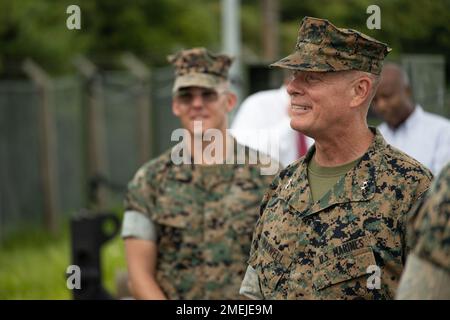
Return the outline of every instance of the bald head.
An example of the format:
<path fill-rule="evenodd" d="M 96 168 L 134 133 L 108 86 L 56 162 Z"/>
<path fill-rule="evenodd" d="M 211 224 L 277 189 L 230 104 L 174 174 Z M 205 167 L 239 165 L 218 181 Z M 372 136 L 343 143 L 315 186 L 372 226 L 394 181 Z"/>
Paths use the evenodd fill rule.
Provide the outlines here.
<path fill-rule="evenodd" d="M 409 82 L 409 78 L 406 72 L 400 65 L 393 63 L 386 63 L 382 70 L 381 77 L 387 81 L 392 81 L 399 85 L 403 87 L 409 87 L 410 83 Z"/>
<path fill-rule="evenodd" d="M 373 107 L 375 112 L 392 128 L 396 128 L 407 119 L 414 109 L 414 104 L 412 100 L 412 96 L 408 77 L 406 73 L 399 65 L 392 63 L 387 63 L 383 68 L 380 77 L 380 82 L 377 91 L 373 100 Z"/>

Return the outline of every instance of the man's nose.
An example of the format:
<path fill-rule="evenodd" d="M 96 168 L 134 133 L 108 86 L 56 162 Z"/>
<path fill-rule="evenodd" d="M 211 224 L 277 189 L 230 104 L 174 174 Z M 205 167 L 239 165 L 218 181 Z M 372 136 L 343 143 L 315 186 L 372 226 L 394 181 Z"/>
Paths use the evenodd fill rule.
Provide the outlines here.
<path fill-rule="evenodd" d="M 290 80 L 287 86 L 287 91 L 290 96 L 295 95 L 304 95 L 304 90 L 300 80 L 295 78 L 291 80 Z"/>
<path fill-rule="evenodd" d="M 194 108 L 202 108 L 204 103 L 203 99 L 202 94 L 197 94 L 193 95 L 191 106 Z"/>

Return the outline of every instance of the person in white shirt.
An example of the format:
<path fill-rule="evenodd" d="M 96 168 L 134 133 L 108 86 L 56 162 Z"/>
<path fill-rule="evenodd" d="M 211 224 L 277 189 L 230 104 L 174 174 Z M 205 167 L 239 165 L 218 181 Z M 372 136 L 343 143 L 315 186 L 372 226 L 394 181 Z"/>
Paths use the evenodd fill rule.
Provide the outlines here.
<path fill-rule="evenodd" d="M 429 168 L 435 176 L 442 168 L 450 159 L 450 121 L 443 117 L 424 111 L 420 105 L 414 103 L 412 93 L 407 74 L 399 65 L 393 63 L 389 63 L 384 66 L 379 86 L 373 101 L 374 112 L 380 116 L 385 122 L 378 127 L 380 131 L 388 143 L 405 152 Z"/>
<path fill-rule="evenodd" d="M 314 140 L 293 130 L 290 125 L 289 106 L 290 108 L 290 99 L 285 84 L 278 89 L 261 91 L 251 95 L 244 100 L 239 109 L 231 125 L 231 133 L 239 143 L 246 145 L 254 149 L 267 154 L 285 166 L 293 162 L 305 154 L 309 147 L 313 144 Z"/>

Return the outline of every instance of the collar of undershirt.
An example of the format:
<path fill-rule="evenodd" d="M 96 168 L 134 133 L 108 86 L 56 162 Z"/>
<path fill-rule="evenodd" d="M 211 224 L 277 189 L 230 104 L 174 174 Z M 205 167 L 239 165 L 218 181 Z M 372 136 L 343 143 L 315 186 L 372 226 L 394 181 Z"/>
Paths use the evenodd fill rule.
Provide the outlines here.
<path fill-rule="evenodd" d="M 315 160 L 313 156 L 310 161 L 308 163 L 308 171 L 314 175 L 320 177 L 334 177 L 343 175 L 349 171 L 351 169 L 358 163 L 361 158 L 361 157 L 357 159 L 347 163 L 338 166 L 328 167 L 320 166 Z"/>

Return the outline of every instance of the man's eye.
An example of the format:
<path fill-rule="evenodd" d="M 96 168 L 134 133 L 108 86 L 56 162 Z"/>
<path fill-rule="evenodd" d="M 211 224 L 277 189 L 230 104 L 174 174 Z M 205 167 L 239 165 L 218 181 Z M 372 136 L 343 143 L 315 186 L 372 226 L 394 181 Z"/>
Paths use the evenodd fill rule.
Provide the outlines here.
<path fill-rule="evenodd" d="M 212 100 L 210 99 L 215 99 L 217 97 L 217 93 L 213 91 L 206 91 L 202 93 L 202 94 L 203 99 Z"/>
<path fill-rule="evenodd" d="M 312 82 L 317 81 L 320 79 L 317 76 L 309 74 L 308 73 L 305 77 L 305 80 L 308 82 Z"/>
<path fill-rule="evenodd" d="M 182 100 L 183 101 L 190 101 L 192 99 L 192 95 L 189 93 L 182 93 L 178 95 L 178 99 Z"/>

